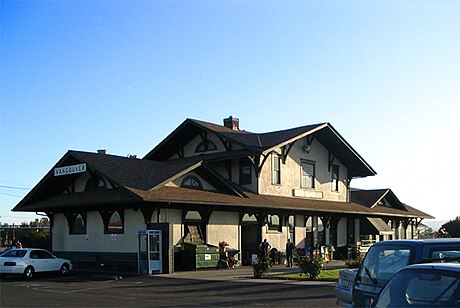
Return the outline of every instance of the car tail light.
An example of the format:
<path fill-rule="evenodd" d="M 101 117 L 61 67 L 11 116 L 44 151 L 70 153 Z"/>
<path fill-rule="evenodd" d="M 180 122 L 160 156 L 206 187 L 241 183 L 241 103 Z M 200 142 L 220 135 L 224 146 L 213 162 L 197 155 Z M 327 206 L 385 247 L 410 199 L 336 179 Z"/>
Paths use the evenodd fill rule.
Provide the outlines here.
<path fill-rule="evenodd" d="M 4 266 L 16 266 L 16 262 L 4 262 Z"/>

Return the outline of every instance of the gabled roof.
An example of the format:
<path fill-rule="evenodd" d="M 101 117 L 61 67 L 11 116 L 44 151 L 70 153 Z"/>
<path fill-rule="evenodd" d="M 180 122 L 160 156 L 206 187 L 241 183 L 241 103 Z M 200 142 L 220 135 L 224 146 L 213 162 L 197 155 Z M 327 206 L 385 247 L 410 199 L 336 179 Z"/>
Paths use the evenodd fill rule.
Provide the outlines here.
<path fill-rule="evenodd" d="M 187 119 L 169 135 L 158 145 L 143 158 L 150 160 L 166 160 L 176 153 L 181 145 L 186 144 L 202 131 L 211 132 L 220 138 L 238 144 L 248 151 L 247 154 L 257 155 L 264 154 L 268 154 L 276 148 L 293 143 L 307 136 L 312 136 L 316 139 L 324 146 L 337 158 L 348 167 L 348 177 L 363 177 L 377 174 L 372 168 L 331 125 L 330 123 L 321 123 L 266 133 L 253 133 L 245 131 L 234 130 L 223 126 L 201 121 L 191 119 Z"/>
<path fill-rule="evenodd" d="M 365 190 L 352 188 L 351 193 L 351 201 L 363 205 L 367 207 L 372 208 L 379 206 L 379 204 L 383 199 L 387 200 L 390 204 L 392 208 L 395 208 L 403 210 L 407 210 L 404 205 L 396 196 L 391 189 L 383 189 Z"/>
<path fill-rule="evenodd" d="M 68 151 L 45 176 L 16 206 L 12 211 L 28 210 L 32 204 L 44 204 L 45 199 L 47 204 L 54 206 L 63 205 L 67 202 L 73 204 L 73 199 L 80 203 L 84 199 L 88 204 L 105 202 L 106 203 L 114 202 L 118 200 L 129 201 L 143 201 L 126 188 L 145 190 L 155 189 L 193 170 L 206 179 L 210 180 L 222 192 L 232 193 L 239 196 L 244 196 L 240 190 L 211 170 L 200 159 L 174 160 L 163 162 L 153 161 L 103 154 L 75 151 Z M 80 174 L 72 174 L 58 177 L 54 177 L 54 168 L 72 165 L 82 163 L 87 163 L 87 170 L 104 177 L 119 189 L 110 189 L 112 199 L 108 193 L 98 192 L 88 192 L 62 195 L 62 193 Z"/>
<path fill-rule="evenodd" d="M 415 217 L 430 219 L 434 219 L 434 217 L 422 211 L 416 209 L 408 205 L 401 202 L 394 193 L 391 189 L 381 189 L 367 190 L 352 188 L 351 191 L 351 200 L 352 202 L 360 205 L 365 206 L 376 211 L 381 211 L 385 208 L 389 208 L 386 206 L 378 204 L 384 199 L 390 204 L 391 208 L 407 212 Z"/>

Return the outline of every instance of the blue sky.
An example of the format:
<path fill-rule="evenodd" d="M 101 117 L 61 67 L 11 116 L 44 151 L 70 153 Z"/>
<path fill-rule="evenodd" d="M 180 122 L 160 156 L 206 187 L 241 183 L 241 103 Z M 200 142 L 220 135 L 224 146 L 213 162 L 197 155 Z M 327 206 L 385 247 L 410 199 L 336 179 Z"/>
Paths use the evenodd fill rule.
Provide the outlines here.
<path fill-rule="evenodd" d="M 135 154 L 142 157 L 186 118 L 193 118 L 221 124 L 223 118 L 231 115 L 240 118 L 240 128 L 254 132 L 264 132 L 329 121 L 378 173 L 375 177 L 351 181 L 353 186 L 363 188 L 391 188 L 402 201 L 435 216 L 434 226 L 460 215 L 458 193 L 460 124 L 460 1 L 434 1 L 138 1 L 1 1 L 0 222 L 18 223 L 36 218 L 33 214 L 9 212 L 19 201 L 69 149 L 91 151 L 106 149 L 112 154 L 122 155 Z"/>

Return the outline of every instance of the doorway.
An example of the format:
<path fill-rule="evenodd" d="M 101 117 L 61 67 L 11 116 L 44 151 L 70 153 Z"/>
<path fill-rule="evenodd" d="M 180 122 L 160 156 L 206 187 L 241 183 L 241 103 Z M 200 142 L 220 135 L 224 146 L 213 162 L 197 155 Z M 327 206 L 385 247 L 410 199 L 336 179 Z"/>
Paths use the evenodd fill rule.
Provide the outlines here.
<path fill-rule="evenodd" d="M 262 240 L 261 237 L 261 232 L 260 228 L 258 224 L 241 224 L 242 252 L 242 261 L 243 265 L 252 265 L 252 257 L 255 253 L 257 255 L 259 251 L 259 246 Z"/>

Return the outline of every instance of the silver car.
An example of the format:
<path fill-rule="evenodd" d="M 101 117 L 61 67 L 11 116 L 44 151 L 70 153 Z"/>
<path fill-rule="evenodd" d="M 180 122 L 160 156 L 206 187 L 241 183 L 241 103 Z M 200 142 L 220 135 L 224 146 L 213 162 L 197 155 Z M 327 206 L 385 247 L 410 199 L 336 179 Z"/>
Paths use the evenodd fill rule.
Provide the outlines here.
<path fill-rule="evenodd" d="M 46 250 L 33 248 L 26 248 L 22 249 L 13 249 L 3 252 L 0 256 L 0 272 L 1 276 L 16 274 L 23 275 L 25 278 L 30 279 L 37 273 L 42 272 L 59 272 L 63 275 L 68 274 L 72 269 L 72 264 L 70 260 L 59 258 L 56 257 Z"/>
<path fill-rule="evenodd" d="M 353 285 L 358 268 L 352 269 L 347 269 L 339 271 L 339 280 L 335 290 L 336 298 L 337 299 L 336 303 L 344 307 L 353 307 L 352 302 L 352 297 Z"/>

